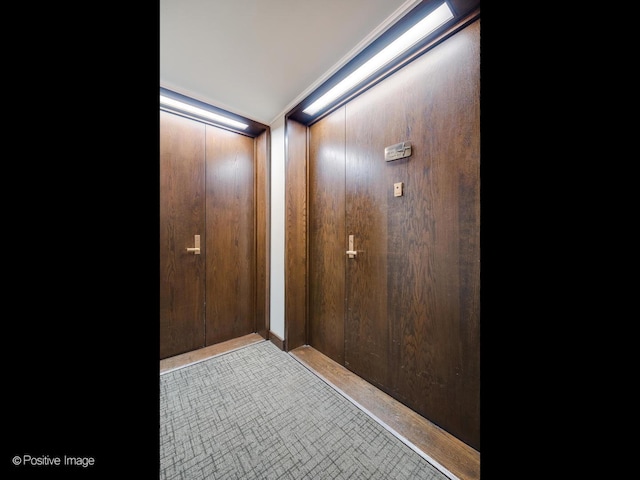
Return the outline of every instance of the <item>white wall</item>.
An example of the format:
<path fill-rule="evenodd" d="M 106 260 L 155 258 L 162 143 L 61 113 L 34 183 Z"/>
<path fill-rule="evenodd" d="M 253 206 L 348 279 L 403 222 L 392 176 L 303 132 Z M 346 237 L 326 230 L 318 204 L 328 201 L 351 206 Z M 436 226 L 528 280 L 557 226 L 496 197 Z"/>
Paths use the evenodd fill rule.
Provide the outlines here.
<path fill-rule="evenodd" d="M 285 312 L 284 294 L 285 250 L 285 141 L 284 116 L 270 124 L 271 136 L 271 243 L 270 262 L 271 266 L 270 279 L 270 330 L 281 339 L 285 340 L 284 316 Z"/>

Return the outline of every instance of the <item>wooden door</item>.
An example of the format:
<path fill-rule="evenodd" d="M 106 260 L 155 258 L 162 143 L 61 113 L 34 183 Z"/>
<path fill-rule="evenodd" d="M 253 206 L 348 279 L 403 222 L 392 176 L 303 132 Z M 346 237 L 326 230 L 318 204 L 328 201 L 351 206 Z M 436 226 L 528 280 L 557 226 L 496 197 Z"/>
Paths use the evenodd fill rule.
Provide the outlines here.
<path fill-rule="evenodd" d="M 390 102 L 370 101 L 359 101 L 355 100 L 346 108 L 346 196 L 346 237 L 342 239 L 345 253 L 349 246 L 349 236 L 353 235 L 353 249 L 358 252 L 352 259 L 345 255 L 346 263 L 345 366 L 378 387 L 386 389 L 389 384 L 389 348 L 387 255 L 389 175 L 389 166 L 384 160 L 384 146 L 397 142 L 398 136 L 394 135 L 395 127 L 379 121 L 385 116 L 385 109 Z"/>
<path fill-rule="evenodd" d="M 322 120 L 309 127 L 309 175 L 308 179 L 309 191 L 309 248 L 308 263 L 309 285 L 309 344 L 340 364 L 344 364 L 345 340 L 344 336 L 346 243 L 345 226 L 345 107 L 343 106 Z"/>
<path fill-rule="evenodd" d="M 200 255 L 188 252 L 187 248 L 195 247 L 195 235 L 200 235 L 202 246 L 206 240 L 205 217 L 205 125 L 161 110 L 160 115 L 160 359 L 168 357 L 203 347 L 205 340 L 204 306 L 206 253 L 203 249 Z"/>
<path fill-rule="evenodd" d="M 254 139 L 207 124 L 206 131 L 206 220 L 208 233 L 206 245 L 207 253 L 206 284 L 206 345 L 214 344 L 256 331 L 256 271 L 255 194 Z"/>

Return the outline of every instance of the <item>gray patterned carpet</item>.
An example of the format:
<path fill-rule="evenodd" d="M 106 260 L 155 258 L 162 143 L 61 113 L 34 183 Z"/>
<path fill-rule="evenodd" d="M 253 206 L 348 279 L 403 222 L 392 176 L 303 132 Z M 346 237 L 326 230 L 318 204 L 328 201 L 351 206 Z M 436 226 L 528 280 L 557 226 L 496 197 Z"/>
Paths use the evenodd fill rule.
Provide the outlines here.
<path fill-rule="evenodd" d="M 367 479 L 428 479 L 439 480 L 448 478 L 365 413 L 290 356 L 266 340 L 189 366 L 160 375 L 160 479 L 271 479 L 278 480 Z"/>

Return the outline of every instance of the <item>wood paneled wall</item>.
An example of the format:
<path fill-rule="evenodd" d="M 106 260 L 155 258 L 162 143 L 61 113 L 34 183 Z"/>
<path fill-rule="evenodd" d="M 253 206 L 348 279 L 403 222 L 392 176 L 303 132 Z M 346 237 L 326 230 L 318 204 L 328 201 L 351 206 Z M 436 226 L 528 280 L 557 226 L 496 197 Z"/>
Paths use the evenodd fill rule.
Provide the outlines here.
<path fill-rule="evenodd" d="M 270 327 L 270 261 L 269 257 L 270 247 L 270 174 L 270 130 L 268 128 L 255 139 L 256 179 L 256 297 L 256 332 L 267 340 Z"/>
<path fill-rule="evenodd" d="M 368 251 L 358 263 L 349 264 L 347 282 L 351 320 L 346 326 L 345 365 L 478 450 L 480 446 L 479 415 L 479 325 L 480 247 L 479 243 L 480 167 L 480 79 L 479 24 L 478 20 L 347 105 L 347 224 L 364 237 L 360 243 Z M 406 159 L 386 163 L 381 159 L 384 147 L 404 140 L 412 142 L 413 155 Z M 404 196 L 393 197 L 393 182 L 404 182 Z"/>
<path fill-rule="evenodd" d="M 307 136 L 306 131 L 307 127 L 295 121 L 287 120 L 285 126 L 286 149 L 285 154 L 285 303 L 285 347 L 287 351 L 306 344 L 307 301 Z"/>
<path fill-rule="evenodd" d="M 480 180 L 479 176 L 480 152 L 480 20 L 476 20 L 364 93 L 307 128 L 289 119 L 287 125 L 287 196 L 285 314 L 288 350 L 306 342 L 344 365 L 476 449 L 480 450 L 479 374 L 480 268 Z M 384 147 L 402 141 L 411 141 L 415 152 L 408 159 L 384 163 Z M 347 235 L 356 233 L 356 249 L 365 248 L 355 262 L 346 258 Z M 393 195 L 393 182 L 404 182 L 405 195 L 396 199 Z"/>

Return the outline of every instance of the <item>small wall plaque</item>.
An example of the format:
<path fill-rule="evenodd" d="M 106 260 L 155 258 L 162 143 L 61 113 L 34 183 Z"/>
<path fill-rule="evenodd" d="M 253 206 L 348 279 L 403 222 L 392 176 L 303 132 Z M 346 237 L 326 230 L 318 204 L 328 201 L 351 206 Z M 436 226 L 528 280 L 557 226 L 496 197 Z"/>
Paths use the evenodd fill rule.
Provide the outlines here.
<path fill-rule="evenodd" d="M 402 142 L 397 144 L 385 147 L 385 159 L 387 162 L 404 158 L 411 156 L 412 153 L 411 144 L 410 142 Z"/>

